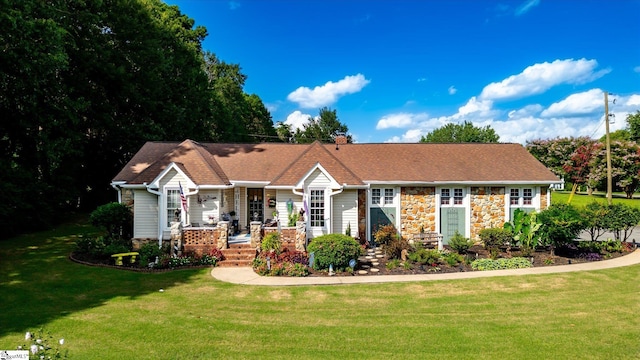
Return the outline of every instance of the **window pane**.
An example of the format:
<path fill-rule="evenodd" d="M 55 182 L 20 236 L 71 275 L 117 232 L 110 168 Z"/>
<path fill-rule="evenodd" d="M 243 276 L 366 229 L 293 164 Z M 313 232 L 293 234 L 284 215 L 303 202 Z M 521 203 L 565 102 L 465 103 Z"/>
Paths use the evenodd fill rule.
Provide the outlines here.
<path fill-rule="evenodd" d="M 311 190 L 310 195 L 310 223 L 312 227 L 320 227 L 324 226 L 324 190 Z"/>
<path fill-rule="evenodd" d="M 441 204 L 445 205 L 449 205 L 450 203 L 450 189 L 441 189 Z"/>
<path fill-rule="evenodd" d="M 372 204 L 380 204 L 381 192 L 381 190 L 379 189 L 372 189 Z"/>
<path fill-rule="evenodd" d="M 167 222 L 166 226 L 170 228 L 170 223 L 174 221 L 179 221 L 180 219 L 179 213 L 176 212 L 181 208 L 180 195 L 179 190 L 175 190 L 169 189 L 171 190 L 167 190 L 167 202 L 166 206 L 167 216 L 166 215 Z"/>
<path fill-rule="evenodd" d="M 463 190 L 458 188 L 459 189 L 454 189 L 454 204 L 459 205 L 463 203 Z"/>
<path fill-rule="evenodd" d="M 531 205 L 532 203 L 533 193 L 532 189 L 528 188 L 529 189 L 523 189 L 523 205 Z"/>
<path fill-rule="evenodd" d="M 519 199 L 520 195 L 519 194 L 519 189 L 511 189 L 510 192 L 510 204 L 513 205 L 519 205 Z"/>
<path fill-rule="evenodd" d="M 394 191 L 393 189 L 385 189 L 385 195 L 384 204 L 391 204 L 393 203 Z"/>

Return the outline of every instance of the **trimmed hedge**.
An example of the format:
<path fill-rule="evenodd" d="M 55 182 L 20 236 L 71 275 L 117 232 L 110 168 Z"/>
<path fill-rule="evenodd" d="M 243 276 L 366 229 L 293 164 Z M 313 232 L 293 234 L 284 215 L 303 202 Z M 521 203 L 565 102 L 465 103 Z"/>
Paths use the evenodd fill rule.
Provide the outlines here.
<path fill-rule="evenodd" d="M 306 251 L 311 255 L 313 252 L 314 261 L 312 265 L 313 269 L 320 270 L 328 269 L 331 264 L 335 270 L 345 270 L 349 265 L 349 260 L 356 259 L 362 254 L 362 248 L 358 242 L 353 238 L 349 236 L 341 234 L 328 234 L 314 238 L 308 246 Z"/>

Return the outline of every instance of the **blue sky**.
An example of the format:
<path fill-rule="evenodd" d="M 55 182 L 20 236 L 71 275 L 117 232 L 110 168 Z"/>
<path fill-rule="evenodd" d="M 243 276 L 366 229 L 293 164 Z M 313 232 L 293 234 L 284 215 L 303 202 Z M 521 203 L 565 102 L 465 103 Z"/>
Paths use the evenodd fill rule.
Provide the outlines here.
<path fill-rule="evenodd" d="M 209 34 L 203 45 L 225 62 L 239 64 L 247 77 L 245 92 L 259 95 L 275 120 L 299 126 L 325 106 L 336 109 L 340 121 L 347 125 L 356 142 L 416 142 L 425 134 L 448 123 L 472 122 L 477 126 L 491 125 L 503 142 L 524 143 L 528 140 L 572 136 L 601 137 L 604 133 L 604 91 L 611 93 L 610 112 L 616 115 L 610 130 L 624 129 L 626 115 L 640 110 L 640 0 L 516 0 L 512 1 L 460 0 L 387 1 L 379 0 L 236 0 L 232 1 L 186 0 L 165 0 L 208 29 Z"/>

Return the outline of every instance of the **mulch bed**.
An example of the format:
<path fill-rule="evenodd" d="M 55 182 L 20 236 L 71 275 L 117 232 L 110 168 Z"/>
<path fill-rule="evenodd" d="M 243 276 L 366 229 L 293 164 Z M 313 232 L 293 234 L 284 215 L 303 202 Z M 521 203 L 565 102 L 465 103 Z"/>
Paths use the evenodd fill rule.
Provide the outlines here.
<path fill-rule="evenodd" d="M 446 263 L 438 263 L 437 268 L 427 265 L 412 264 L 407 269 L 402 265 L 392 269 L 387 269 L 388 258 L 385 256 L 377 259 L 379 265 L 374 267 L 380 270 L 376 273 L 369 271 L 365 274 L 359 274 L 358 270 L 370 270 L 364 266 L 368 264 L 359 261 L 352 273 L 348 272 L 336 272 L 334 276 L 369 276 L 392 275 L 429 274 L 436 274 L 460 272 L 474 271 L 469 264 L 463 263 L 456 266 L 451 266 Z M 589 262 L 577 253 L 557 254 L 551 255 L 549 249 L 539 249 L 527 258 L 533 258 L 533 267 L 538 267 L 566 265 Z M 480 246 L 476 245 L 469 250 L 465 256 L 471 259 L 490 258 L 489 251 Z M 516 248 L 507 253 L 506 251 L 501 252 L 499 258 L 521 257 L 522 253 Z M 317 277 L 329 276 L 327 270 L 319 271 L 310 269 L 310 276 Z M 629 253 L 627 252 L 613 253 L 603 259 L 610 259 L 620 257 Z"/>

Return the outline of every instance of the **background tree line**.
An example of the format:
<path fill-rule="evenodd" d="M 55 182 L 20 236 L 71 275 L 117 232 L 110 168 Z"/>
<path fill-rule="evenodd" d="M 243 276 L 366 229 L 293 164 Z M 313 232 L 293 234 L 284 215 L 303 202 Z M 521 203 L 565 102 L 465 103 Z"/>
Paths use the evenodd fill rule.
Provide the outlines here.
<path fill-rule="evenodd" d="M 169 6 L 158 0 L 106 0 L 102 1 L 64 0 L 0 0 L 0 112 L 3 117 L 0 128 L 0 200 L 4 205 L 0 210 L 1 238 L 23 231 L 46 228 L 72 211 L 92 210 L 98 205 L 114 199 L 114 191 L 109 186 L 110 181 L 145 141 L 179 140 L 251 142 L 277 140 L 271 116 L 259 97 L 245 93 L 243 87 L 246 78 L 239 65 L 228 64 L 201 48 L 208 31 L 180 12 L 177 6 Z"/>
<path fill-rule="evenodd" d="M 146 141 L 180 141 L 187 138 L 203 142 L 245 142 L 282 141 L 278 135 L 292 142 L 331 141 L 331 134 L 348 129 L 338 121 L 335 110 L 321 109 L 322 121 L 310 120 L 306 127 L 287 136 L 276 132 L 271 115 L 258 95 L 245 93 L 244 86 L 247 76 L 242 73 L 240 65 L 227 63 L 201 47 L 208 31 L 178 9 L 159 0 L 0 0 L 0 113 L 4 115 L 0 127 L 0 200 L 4 205 L 0 210 L 1 239 L 20 232 L 48 228 L 74 211 L 86 212 L 114 199 L 115 193 L 109 186 L 111 179 Z"/>

